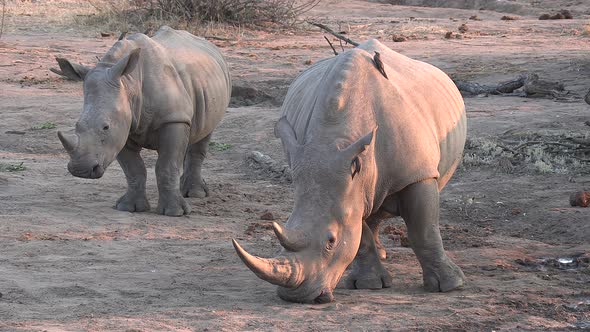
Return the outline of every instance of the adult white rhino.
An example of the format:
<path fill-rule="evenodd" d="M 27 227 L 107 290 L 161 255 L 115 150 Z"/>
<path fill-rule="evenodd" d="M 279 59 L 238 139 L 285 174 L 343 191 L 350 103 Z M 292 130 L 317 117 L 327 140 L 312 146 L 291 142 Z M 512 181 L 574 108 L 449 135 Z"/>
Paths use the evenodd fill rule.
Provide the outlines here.
<path fill-rule="evenodd" d="M 424 285 L 428 291 L 448 291 L 463 285 L 463 272 L 445 255 L 439 230 L 439 193 L 454 172 L 461 159 L 466 137 L 466 119 L 463 98 L 450 78 L 437 68 L 394 52 L 376 40 L 370 40 L 353 49 L 317 63 L 304 72 L 292 83 L 282 107 L 283 116 L 276 125 L 275 132 L 282 140 L 287 159 L 292 169 L 295 192 L 294 209 L 285 227 L 274 224 L 274 231 L 285 250 L 277 257 L 269 260 L 248 254 L 234 239 L 234 245 L 243 262 L 260 278 L 278 285 L 278 295 L 287 301 L 320 303 L 333 301 L 332 292 L 347 267 L 352 263 L 352 270 L 346 284 L 351 288 L 381 288 L 391 286 L 391 277 L 380 261 L 386 255 L 378 240 L 379 224 L 383 218 L 391 215 L 400 216 L 405 220 L 411 245 L 422 267 Z"/>
<path fill-rule="evenodd" d="M 185 31 L 180 31 L 164 26 L 151 38 L 143 34 L 134 34 L 116 43 L 93 69 L 59 59 L 62 75 L 84 81 L 84 106 L 75 130 L 75 136 L 68 136 L 58 131 L 58 136 L 71 158 L 67 168 L 72 175 L 85 178 L 100 178 L 112 161 L 116 158 L 124 171 L 128 185 L 127 192 L 116 203 L 116 208 L 123 211 L 144 211 L 150 208 L 145 192 L 146 170 L 139 151 L 143 148 L 158 150 L 156 174 L 159 194 L 157 213 L 178 217 L 191 211 L 183 197 L 204 197 L 209 193 L 201 175 L 201 166 L 206 154 L 211 134 L 224 115 L 231 95 L 231 81 L 228 67 L 218 49 L 212 44 Z M 179 173 L 184 165 L 184 171 L 182 178 Z"/>

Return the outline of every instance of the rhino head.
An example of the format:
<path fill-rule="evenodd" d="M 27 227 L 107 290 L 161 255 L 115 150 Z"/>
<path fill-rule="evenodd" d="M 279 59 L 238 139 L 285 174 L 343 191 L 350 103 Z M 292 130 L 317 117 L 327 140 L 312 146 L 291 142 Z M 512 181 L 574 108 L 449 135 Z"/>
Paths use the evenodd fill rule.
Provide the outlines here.
<path fill-rule="evenodd" d="M 72 63 L 64 59 L 57 59 L 64 76 L 84 81 L 84 105 L 78 121 L 75 127 L 75 135 L 67 135 L 58 131 L 58 137 L 71 158 L 67 168 L 72 175 L 84 178 L 101 178 L 106 169 L 125 145 L 132 125 L 133 117 L 131 109 L 134 97 L 140 90 L 138 80 L 131 77 L 131 73 L 135 70 L 140 59 L 140 49 L 135 49 L 114 64 L 100 63 L 94 68 L 90 68 Z"/>
<path fill-rule="evenodd" d="M 376 129 L 353 142 L 346 140 L 323 144 L 314 142 L 303 145 L 298 144 L 293 130 L 284 117 L 276 125 L 276 135 L 281 137 L 293 174 L 293 182 L 295 189 L 295 199 L 293 211 L 284 228 L 273 222 L 274 231 L 284 250 L 275 258 L 267 259 L 248 254 L 234 239 L 233 244 L 240 258 L 258 277 L 279 286 L 278 295 L 284 300 L 303 303 L 325 303 L 333 301 L 333 291 L 342 275 L 357 253 L 361 238 L 363 217 L 371 212 L 375 188 L 377 169 L 374 156 L 374 137 Z"/>

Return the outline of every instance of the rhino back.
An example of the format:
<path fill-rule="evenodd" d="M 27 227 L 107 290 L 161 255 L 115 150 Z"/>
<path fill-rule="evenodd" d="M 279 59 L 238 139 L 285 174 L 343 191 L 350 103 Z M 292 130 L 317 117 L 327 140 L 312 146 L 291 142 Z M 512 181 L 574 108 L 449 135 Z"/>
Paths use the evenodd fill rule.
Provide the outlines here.
<path fill-rule="evenodd" d="M 130 35 L 126 40 L 117 42 L 111 51 L 116 48 L 130 50 L 138 47 L 142 47 L 142 105 L 140 114 L 136 114 L 139 124 L 132 134 L 133 139 L 141 143 L 149 141 L 150 133 L 157 130 L 166 123 L 183 122 L 191 126 L 190 142 L 194 143 L 211 133 L 223 116 L 228 105 L 231 92 L 231 80 L 228 67 L 219 50 L 212 44 L 185 31 L 179 31 L 163 26 L 152 38 L 139 34 Z M 112 55 L 122 57 L 125 51 L 114 51 Z"/>
<path fill-rule="evenodd" d="M 393 193 L 412 183 L 428 178 L 437 178 L 448 173 L 462 153 L 465 136 L 464 105 L 460 94 L 448 76 L 438 69 L 428 64 L 413 60 L 393 51 L 375 40 L 371 40 L 336 57 L 320 62 L 299 76 L 290 89 L 282 109 L 294 129 L 300 143 L 312 141 L 325 142 L 335 142 L 342 146 L 349 144 L 378 126 L 375 150 L 379 176 L 378 185 L 384 196 Z M 379 52 L 389 79 L 385 78 L 373 64 L 374 50 Z"/>

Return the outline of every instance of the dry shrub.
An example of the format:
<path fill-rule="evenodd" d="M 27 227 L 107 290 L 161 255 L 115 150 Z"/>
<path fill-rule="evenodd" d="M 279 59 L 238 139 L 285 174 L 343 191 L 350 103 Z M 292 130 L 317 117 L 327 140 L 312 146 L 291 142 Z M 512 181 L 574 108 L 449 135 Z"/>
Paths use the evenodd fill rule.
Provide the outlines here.
<path fill-rule="evenodd" d="M 299 16 L 316 6 L 322 0 L 129 0 L 125 1 L 117 0 L 88 0 L 98 11 L 112 19 L 126 22 L 139 28 L 151 25 L 155 22 L 166 23 L 175 22 L 179 24 L 188 24 L 204 22 L 216 22 L 242 25 L 265 26 L 272 24 L 283 26 L 290 26 L 298 21 Z"/>

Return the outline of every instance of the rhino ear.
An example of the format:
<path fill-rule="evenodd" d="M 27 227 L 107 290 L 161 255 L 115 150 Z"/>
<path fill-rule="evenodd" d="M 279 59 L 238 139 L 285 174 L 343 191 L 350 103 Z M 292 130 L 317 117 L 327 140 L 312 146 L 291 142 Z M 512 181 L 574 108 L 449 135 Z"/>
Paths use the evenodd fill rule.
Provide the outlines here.
<path fill-rule="evenodd" d="M 83 81 L 86 75 L 90 70 L 90 68 L 79 64 L 71 63 L 68 59 L 56 57 L 56 61 L 57 61 L 60 68 L 61 72 L 56 70 L 51 70 L 54 72 L 69 79 L 77 81 Z"/>
<path fill-rule="evenodd" d="M 293 129 L 286 118 L 286 116 L 282 116 L 277 122 L 274 129 L 275 137 L 281 138 L 285 145 L 289 146 L 293 146 L 293 147 L 297 145 L 297 139 L 295 133 Z"/>
<path fill-rule="evenodd" d="M 109 71 L 110 78 L 114 81 L 118 81 L 122 76 L 129 74 L 136 68 L 138 63 L 140 59 L 141 52 L 141 48 L 137 48 L 132 51 L 126 56 L 119 60 Z"/>
<path fill-rule="evenodd" d="M 378 126 L 373 129 L 373 130 L 356 141 L 343 150 L 341 152 L 345 158 L 351 160 L 358 155 L 364 151 L 370 146 L 374 143 L 374 140 Z"/>
<path fill-rule="evenodd" d="M 292 159 L 298 152 L 301 148 L 301 144 L 298 144 L 296 136 L 294 131 L 285 116 L 282 116 L 276 124 L 274 129 L 275 137 L 281 138 L 283 144 L 289 165 L 292 165 Z"/>

